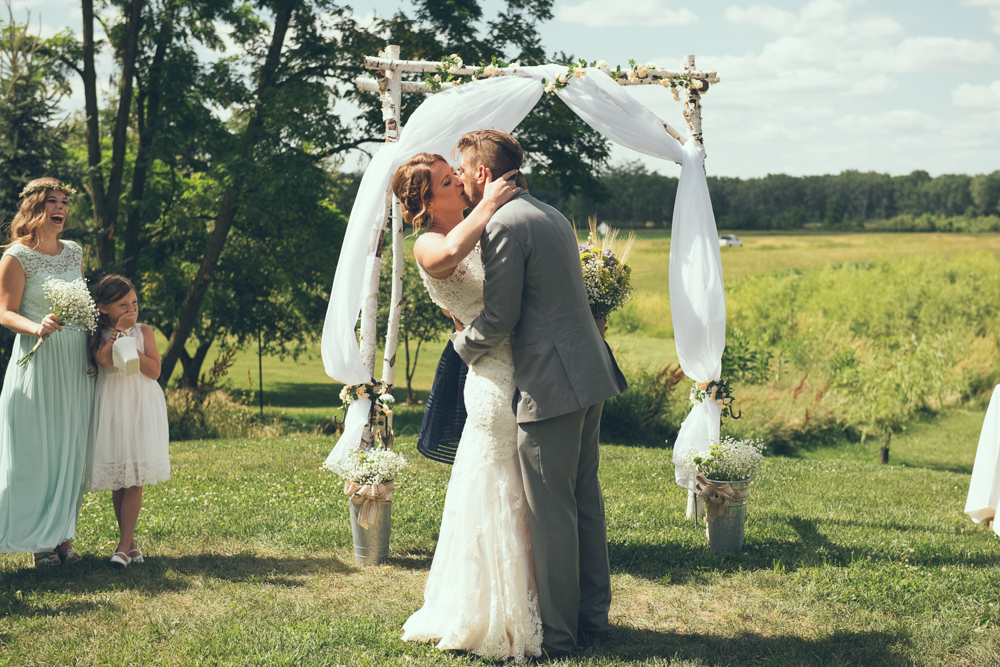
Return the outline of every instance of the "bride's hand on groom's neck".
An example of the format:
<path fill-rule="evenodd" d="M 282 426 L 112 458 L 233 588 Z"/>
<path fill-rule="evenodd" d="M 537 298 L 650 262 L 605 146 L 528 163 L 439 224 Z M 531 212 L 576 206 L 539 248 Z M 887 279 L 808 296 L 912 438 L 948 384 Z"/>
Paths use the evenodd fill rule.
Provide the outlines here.
<path fill-rule="evenodd" d="M 492 175 L 489 169 L 485 169 L 486 179 L 483 194 L 483 201 L 491 202 L 497 207 L 501 206 L 523 190 L 515 184 L 513 177 L 518 173 L 518 170 L 512 170 L 507 172 L 500 178 L 496 180 L 492 180 Z"/>

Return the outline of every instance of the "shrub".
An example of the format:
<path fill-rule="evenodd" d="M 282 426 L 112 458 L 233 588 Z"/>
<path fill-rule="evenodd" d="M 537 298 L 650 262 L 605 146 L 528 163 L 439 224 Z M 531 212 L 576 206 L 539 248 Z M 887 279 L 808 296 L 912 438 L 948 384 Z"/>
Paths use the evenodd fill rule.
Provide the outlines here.
<path fill-rule="evenodd" d="M 219 389 L 206 394 L 187 388 L 173 388 L 165 391 L 171 440 L 182 440 L 241 437 L 275 437 L 283 433 L 279 418 L 263 419 L 251 408 L 238 401 L 227 391 Z"/>
<path fill-rule="evenodd" d="M 601 422 L 601 436 L 603 442 L 626 442 L 662 446 L 665 441 L 675 437 L 689 405 L 686 392 L 675 392 L 677 386 L 685 376 L 678 366 L 669 366 L 658 372 L 652 372 L 644 368 L 629 374 L 629 387 L 621 394 L 605 402 Z"/>

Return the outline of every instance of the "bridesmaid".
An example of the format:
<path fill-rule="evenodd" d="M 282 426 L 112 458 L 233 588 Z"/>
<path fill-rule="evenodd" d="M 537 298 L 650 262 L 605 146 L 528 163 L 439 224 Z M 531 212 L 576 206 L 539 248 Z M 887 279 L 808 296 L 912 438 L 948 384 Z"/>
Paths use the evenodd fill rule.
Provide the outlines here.
<path fill-rule="evenodd" d="M 49 276 L 69 281 L 82 277 L 82 249 L 74 242 L 60 240 L 67 221 L 68 197 L 76 191 L 51 177 L 32 180 L 21 193 L 19 209 L 10 227 L 11 242 L 0 260 L 0 324 L 18 334 L 0 393 L 0 553 L 33 552 L 36 567 L 43 568 L 78 562 L 81 557 L 72 549 L 78 514 L 88 476 L 88 441 L 95 381 L 89 377 L 87 334 L 79 325 L 65 325 L 52 314 L 42 288 Z M 40 336 L 47 340 L 23 369 L 15 363 L 34 346 Z"/>

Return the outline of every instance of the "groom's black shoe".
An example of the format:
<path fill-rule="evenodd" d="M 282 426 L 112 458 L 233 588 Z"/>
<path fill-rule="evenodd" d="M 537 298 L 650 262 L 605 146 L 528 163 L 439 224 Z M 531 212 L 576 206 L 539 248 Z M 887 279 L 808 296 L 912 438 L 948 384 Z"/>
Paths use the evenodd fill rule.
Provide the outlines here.
<path fill-rule="evenodd" d="M 537 660 L 549 660 L 561 658 L 570 655 L 570 652 L 563 650 L 551 647 L 545 644 L 541 645 L 542 654 Z"/>

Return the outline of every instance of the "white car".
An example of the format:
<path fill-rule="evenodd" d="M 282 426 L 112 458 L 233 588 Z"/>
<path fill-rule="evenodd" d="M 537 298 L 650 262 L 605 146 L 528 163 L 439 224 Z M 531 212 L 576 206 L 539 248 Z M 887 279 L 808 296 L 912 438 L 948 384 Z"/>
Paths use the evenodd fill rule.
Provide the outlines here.
<path fill-rule="evenodd" d="M 727 234 L 720 237 L 719 241 L 720 247 L 743 247 L 743 242 L 736 235 L 732 234 Z"/>

